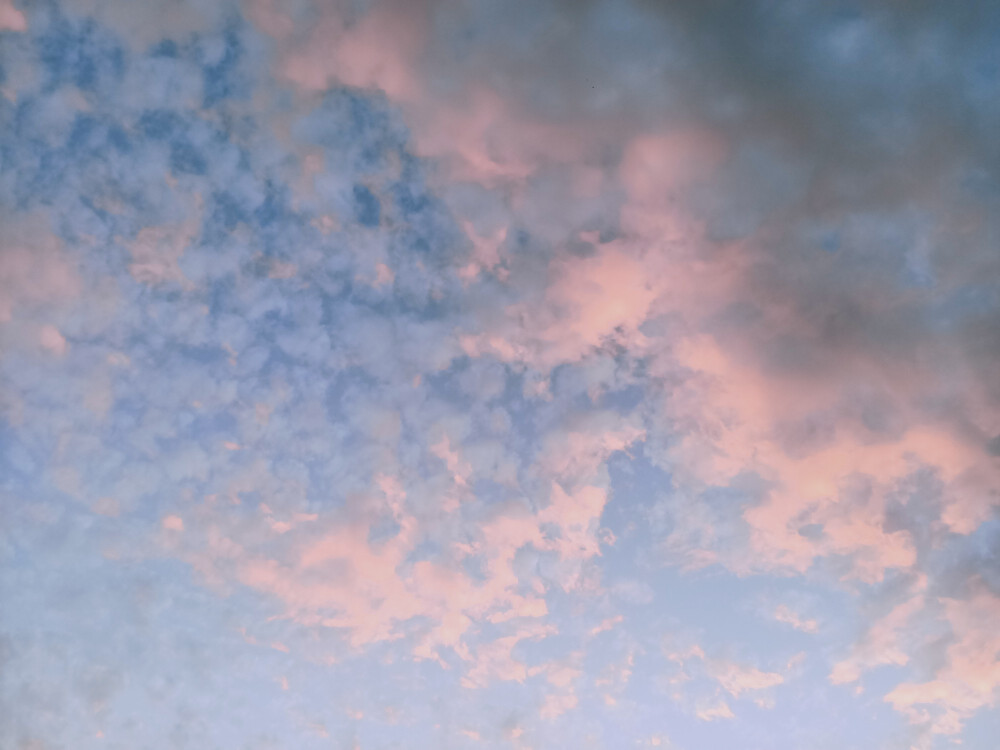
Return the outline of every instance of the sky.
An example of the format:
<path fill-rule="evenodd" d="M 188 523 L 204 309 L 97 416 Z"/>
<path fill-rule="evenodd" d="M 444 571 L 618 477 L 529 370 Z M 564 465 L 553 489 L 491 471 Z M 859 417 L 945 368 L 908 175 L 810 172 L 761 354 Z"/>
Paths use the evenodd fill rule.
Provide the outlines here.
<path fill-rule="evenodd" d="M 12 750 L 566 750 L 992 750 L 1000 733 L 1000 10 L 998 2 L 531 0 L 0 0 L 0 747 Z"/>

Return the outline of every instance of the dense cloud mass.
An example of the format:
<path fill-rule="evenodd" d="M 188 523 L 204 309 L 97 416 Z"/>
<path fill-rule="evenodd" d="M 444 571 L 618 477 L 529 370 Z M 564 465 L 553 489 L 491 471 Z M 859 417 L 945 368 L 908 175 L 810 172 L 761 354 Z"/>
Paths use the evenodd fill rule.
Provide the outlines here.
<path fill-rule="evenodd" d="M 0 746 L 20 750 L 75 748 L 678 748 L 989 750 L 1000 726 L 1000 8 L 989 2 L 318 0 L 0 0 Z"/>

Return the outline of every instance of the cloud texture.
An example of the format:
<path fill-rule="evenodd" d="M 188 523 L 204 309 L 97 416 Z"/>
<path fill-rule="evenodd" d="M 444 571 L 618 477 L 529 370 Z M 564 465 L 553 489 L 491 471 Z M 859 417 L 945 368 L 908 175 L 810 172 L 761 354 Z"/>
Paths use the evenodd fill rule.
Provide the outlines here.
<path fill-rule="evenodd" d="M 1000 687 L 1000 146 L 1000 10 L 987 3 L 344 1 L 13 1 L 0 6 L 0 746 L 15 748 L 588 748 L 988 748 L 997 734 Z"/>

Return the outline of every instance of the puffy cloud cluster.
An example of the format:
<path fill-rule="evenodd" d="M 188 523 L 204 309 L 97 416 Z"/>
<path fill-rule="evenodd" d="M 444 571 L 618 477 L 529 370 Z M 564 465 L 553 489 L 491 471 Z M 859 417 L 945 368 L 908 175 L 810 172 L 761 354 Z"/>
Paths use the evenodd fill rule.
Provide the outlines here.
<path fill-rule="evenodd" d="M 1000 489 L 1000 322 L 995 44 L 1000 14 L 983 6 L 639 2 L 189 2 L 138 4 L 109 0 L 67 0 L 61 3 L 0 4 L 0 453 L 3 584 L 24 607 L 0 621 L 18 656 L 0 700 L 26 709 L 0 728 L 13 747 L 76 745 L 75 731 L 146 741 L 119 686 L 137 672 L 103 652 L 88 661 L 83 636 L 67 645 L 91 707 L 45 730 L 69 699 L 30 624 L 79 617 L 79 601 L 42 618 L 58 574 L 84 562 L 117 587 L 103 607 L 141 612 L 120 628 L 137 635 L 151 616 L 116 570 L 172 570 L 171 596 L 214 602 L 203 619 L 223 653 L 272 644 L 267 681 L 278 693 L 303 695 L 335 668 L 369 686 L 392 682 L 360 716 L 384 715 L 380 734 L 305 698 L 281 708 L 299 736 L 378 746 L 406 725 L 428 746 L 608 744 L 609 726 L 627 714 L 639 742 L 724 742 L 720 719 L 758 722 L 788 679 L 812 679 L 831 704 L 878 669 L 898 669 L 883 697 L 928 748 L 996 701 L 999 597 L 994 556 L 970 552 L 991 538 Z M 771 640 L 700 606 L 728 586 L 784 585 L 790 578 L 815 589 L 807 610 L 776 594 L 766 616 Z M 171 741 L 271 747 L 284 718 L 222 729 L 161 685 L 189 734 Z M 657 655 L 658 630 L 701 617 L 698 645 Z M 677 708 L 677 732 L 644 710 L 638 691 L 665 685 Z M 467 708 L 490 696 L 460 721 L 423 699 L 428 684 Z M 746 639 L 773 669 L 714 655 Z M 784 651 L 784 636 L 811 639 L 806 668 Z M 155 631 L 183 641 L 180 627 L 159 619 Z M 146 667 L 164 656 L 136 644 Z"/>

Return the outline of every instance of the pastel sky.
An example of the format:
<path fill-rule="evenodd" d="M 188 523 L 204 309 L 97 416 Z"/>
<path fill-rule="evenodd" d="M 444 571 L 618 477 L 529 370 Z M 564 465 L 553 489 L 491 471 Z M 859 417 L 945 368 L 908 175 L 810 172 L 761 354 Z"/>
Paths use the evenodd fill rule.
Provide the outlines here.
<path fill-rule="evenodd" d="M 0 0 L 0 747 L 4 750 L 628 750 L 994 750 L 1000 727 L 1000 2 L 813 0 Z"/>

